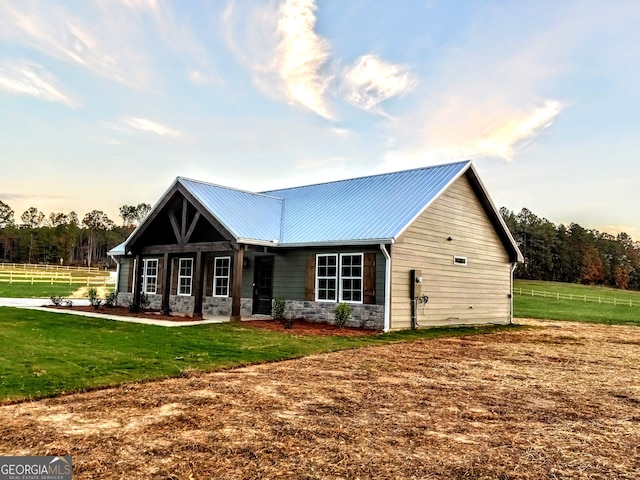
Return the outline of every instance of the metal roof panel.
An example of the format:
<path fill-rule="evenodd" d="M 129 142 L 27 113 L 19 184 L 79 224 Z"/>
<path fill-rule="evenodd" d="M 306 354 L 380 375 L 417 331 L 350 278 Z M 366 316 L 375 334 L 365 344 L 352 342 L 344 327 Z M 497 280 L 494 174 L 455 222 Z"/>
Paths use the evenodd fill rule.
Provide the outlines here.
<path fill-rule="evenodd" d="M 284 199 L 284 214 L 281 244 L 293 244 L 325 242 L 354 241 L 372 239 L 395 238 L 454 180 L 468 168 L 470 161 L 442 165 L 313 185 L 263 192 L 267 195 Z"/>
<path fill-rule="evenodd" d="M 280 239 L 280 230 L 283 200 L 263 194 L 248 192 L 231 188 L 183 178 L 179 178 L 180 183 L 236 238 L 270 241 Z"/>

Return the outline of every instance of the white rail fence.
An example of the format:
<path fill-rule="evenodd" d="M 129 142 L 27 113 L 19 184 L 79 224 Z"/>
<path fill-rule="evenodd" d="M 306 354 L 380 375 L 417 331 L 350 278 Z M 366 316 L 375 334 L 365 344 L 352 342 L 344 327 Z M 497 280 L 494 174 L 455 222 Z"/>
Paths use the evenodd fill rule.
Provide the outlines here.
<path fill-rule="evenodd" d="M 91 286 L 105 286 L 113 284 L 115 280 L 108 272 L 95 267 L 75 267 L 51 265 L 14 264 L 0 263 L 0 282 L 12 284 L 16 283 L 37 284 L 64 284 L 71 285 L 73 284 Z"/>
<path fill-rule="evenodd" d="M 565 294 L 557 292 L 551 292 L 522 288 L 514 288 L 514 294 L 560 300 L 567 300 L 587 302 L 591 302 L 601 304 L 608 304 L 616 306 L 627 306 L 631 307 L 640 305 L 640 300 L 636 300 L 634 304 L 634 299 L 623 299 L 612 297 L 595 296 L 575 294 Z"/>
<path fill-rule="evenodd" d="M 87 267 L 71 266 L 52 264 L 27 264 L 5 263 L 0 263 L 0 271 L 13 271 L 17 270 L 22 271 L 56 271 L 75 272 L 98 273 L 104 271 L 97 267 Z"/>

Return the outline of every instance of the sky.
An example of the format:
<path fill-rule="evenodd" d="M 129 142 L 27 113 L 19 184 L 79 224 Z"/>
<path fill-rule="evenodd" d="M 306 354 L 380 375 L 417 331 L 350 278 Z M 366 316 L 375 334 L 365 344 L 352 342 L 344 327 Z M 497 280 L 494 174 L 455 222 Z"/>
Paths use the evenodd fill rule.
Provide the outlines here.
<path fill-rule="evenodd" d="M 640 241 L 640 3 L 636 0 L 506 0 L 272 0 L 163 1 L 159 0 L 0 0 L 0 199 L 15 211 L 16 221 L 29 206 L 48 213 L 75 211 L 81 219 L 88 211 L 101 210 L 118 224 L 120 205 L 155 204 L 178 175 L 256 192 L 472 159 L 496 206 L 519 212 L 524 207 L 556 224 L 573 222 L 614 235 L 623 231 Z"/>

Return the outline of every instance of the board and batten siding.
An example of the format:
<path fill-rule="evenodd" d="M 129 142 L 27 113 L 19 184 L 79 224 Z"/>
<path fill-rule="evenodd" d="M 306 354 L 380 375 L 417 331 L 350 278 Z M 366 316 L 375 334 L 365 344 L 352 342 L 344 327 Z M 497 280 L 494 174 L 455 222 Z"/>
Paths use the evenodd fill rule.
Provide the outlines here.
<path fill-rule="evenodd" d="M 391 250 L 392 264 L 391 329 L 411 328 L 411 302 L 410 293 L 411 269 L 422 270 L 422 293 L 429 296 L 428 304 L 416 303 L 417 326 L 435 326 L 498 323 L 509 323 L 511 312 L 511 265 L 508 253 L 466 176 L 461 176 L 411 224 Z M 467 265 L 454 264 L 454 256 L 466 257 Z"/>

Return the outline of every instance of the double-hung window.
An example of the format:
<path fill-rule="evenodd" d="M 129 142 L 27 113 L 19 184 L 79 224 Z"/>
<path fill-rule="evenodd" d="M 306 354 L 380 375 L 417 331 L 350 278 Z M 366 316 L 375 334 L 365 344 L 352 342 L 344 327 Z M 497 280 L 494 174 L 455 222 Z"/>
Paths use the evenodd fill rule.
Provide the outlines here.
<path fill-rule="evenodd" d="M 363 253 L 357 253 L 355 254 L 316 254 L 316 301 L 336 302 L 363 303 Z"/>
<path fill-rule="evenodd" d="M 230 273 L 231 257 L 216 257 L 214 261 L 213 293 L 215 297 L 228 297 L 229 295 Z"/>
<path fill-rule="evenodd" d="M 192 286 L 193 259 L 191 258 L 179 258 L 178 285 L 178 295 L 191 296 Z"/>
<path fill-rule="evenodd" d="M 341 271 L 340 278 L 340 297 L 342 302 L 348 302 L 361 303 L 363 298 L 362 294 L 363 276 L 363 254 L 360 253 L 356 254 L 340 254 Z"/>
<path fill-rule="evenodd" d="M 157 259 L 144 259 L 143 264 L 142 292 L 149 294 L 156 294 L 157 290 L 158 261 Z"/>
<path fill-rule="evenodd" d="M 318 254 L 316 258 L 316 301 L 330 301 L 335 302 L 337 297 L 338 258 L 338 254 Z"/>

